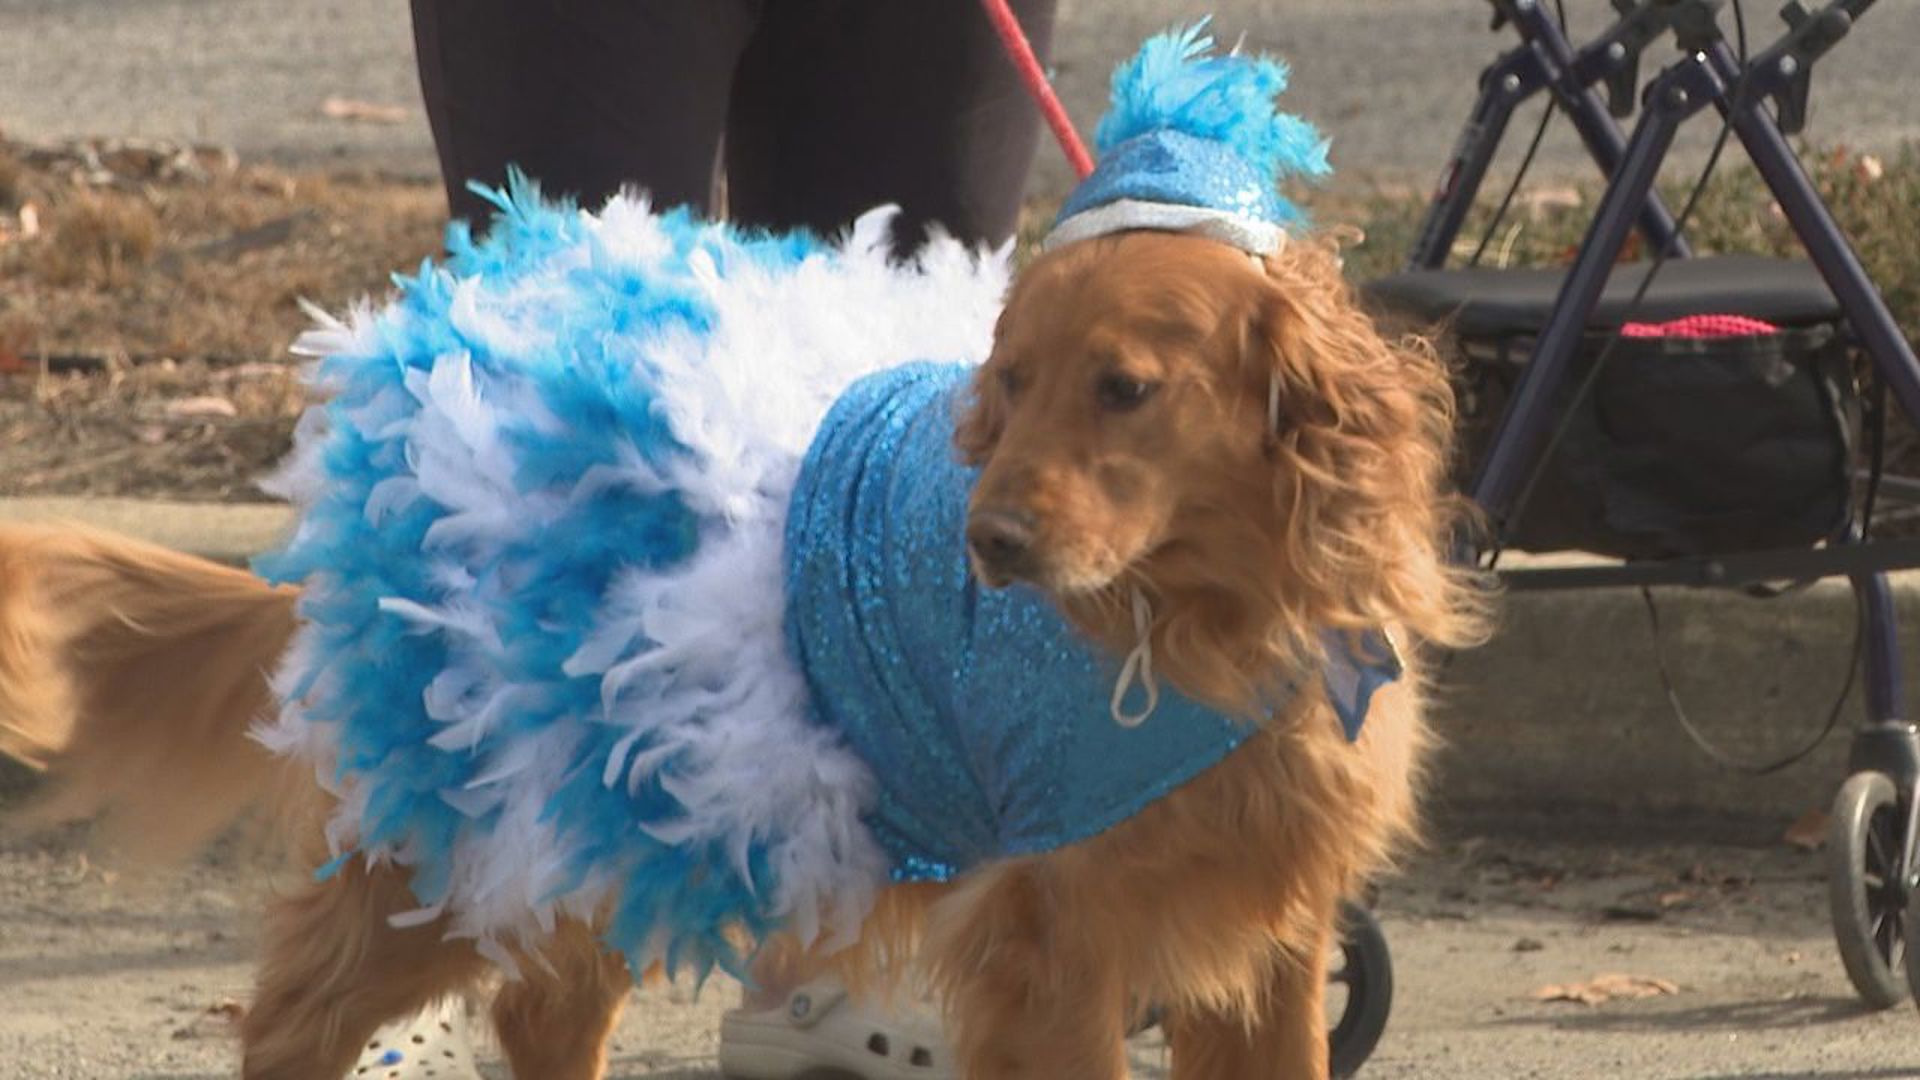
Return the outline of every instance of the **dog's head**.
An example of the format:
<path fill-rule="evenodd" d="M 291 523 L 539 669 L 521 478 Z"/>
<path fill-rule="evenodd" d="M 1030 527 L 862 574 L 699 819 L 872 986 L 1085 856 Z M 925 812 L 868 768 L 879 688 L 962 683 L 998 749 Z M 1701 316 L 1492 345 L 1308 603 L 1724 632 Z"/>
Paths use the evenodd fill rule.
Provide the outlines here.
<path fill-rule="evenodd" d="M 1280 660 L 1299 661 L 1315 652 L 1320 631 L 1398 624 L 1429 640 L 1454 645 L 1472 635 L 1472 602 L 1443 555 L 1462 503 L 1443 493 L 1454 405 L 1445 370 L 1419 343 L 1388 343 L 1355 305 L 1331 245 L 1295 240 L 1280 255 L 1258 260 L 1212 240 L 1169 233 L 1130 232 L 1069 245 L 1040 259 L 1019 277 L 956 435 L 962 456 L 982 470 L 970 507 L 966 540 L 978 575 L 991 586 L 1022 579 L 1052 594 L 1076 622 L 1119 645 L 1131 633 L 1122 600 L 1132 587 L 1154 599 L 1156 640 L 1165 669 L 1193 693 L 1240 702 L 1259 692 Z"/>

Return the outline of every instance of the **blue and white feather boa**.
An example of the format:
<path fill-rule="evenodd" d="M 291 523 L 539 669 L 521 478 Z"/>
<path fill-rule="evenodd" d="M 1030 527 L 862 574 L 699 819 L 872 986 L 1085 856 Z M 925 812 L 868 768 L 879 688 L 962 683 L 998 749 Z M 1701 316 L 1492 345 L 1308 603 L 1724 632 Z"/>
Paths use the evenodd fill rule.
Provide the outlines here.
<path fill-rule="evenodd" d="M 336 857 L 406 865 L 421 907 L 396 921 L 425 922 L 439 916 L 511 971 L 507 945 L 535 944 L 561 915 L 605 920 L 607 940 L 641 969 L 656 960 L 701 972 L 735 962 L 729 931 L 786 926 L 809 938 L 850 941 L 886 874 L 886 861 L 859 819 L 877 790 L 867 766 L 807 719 L 804 686 L 784 647 L 781 534 L 799 461 L 830 402 L 858 376 L 915 359 L 980 360 L 1006 284 L 1006 261 L 936 238 L 911 266 L 889 262 L 890 211 L 867 214 L 842 242 L 747 235 L 623 195 L 597 215 L 548 204 L 522 184 L 496 197 L 503 213 L 483 243 L 452 233 L 450 258 L 402 280 L 391 304 L 325 323 L 298 342 L 327 401 L 302 418 L 293 456 L 274 484 L 302 513 L 292 541 L 258 566 L 269 578 L 302 583 L 304 627 L 276 679 L 284 710 L 257 734 L 273 751 L 310 761 L 340 804 L 327 829 Z"/>

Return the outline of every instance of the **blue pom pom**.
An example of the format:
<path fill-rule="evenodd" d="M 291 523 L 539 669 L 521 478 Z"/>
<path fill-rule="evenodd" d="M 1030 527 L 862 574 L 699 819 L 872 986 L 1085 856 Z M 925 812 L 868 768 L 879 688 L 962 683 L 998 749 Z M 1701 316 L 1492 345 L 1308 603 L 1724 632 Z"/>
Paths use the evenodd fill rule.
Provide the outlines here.
<path fill-rule="evenodd" d="M 1213 55 L 1215 40 L 1207 33 L 1208 19 L 1149 39 L 1132 60 L 1122 65 L 1113 75 L 1110 108 L 1096 130 L 1096 146 L 1103 155 L 1131 138 L 1157 131 L 1171 130 L 1222 144 L 1277 182 L 1288 177 L 1317 178 L 1329 174 L 1328 143 L 1311 123 L 1275 109 L 1274 99 L 1287 88 L 1289 73 L 1283 62 L 1267 56 Z"/>

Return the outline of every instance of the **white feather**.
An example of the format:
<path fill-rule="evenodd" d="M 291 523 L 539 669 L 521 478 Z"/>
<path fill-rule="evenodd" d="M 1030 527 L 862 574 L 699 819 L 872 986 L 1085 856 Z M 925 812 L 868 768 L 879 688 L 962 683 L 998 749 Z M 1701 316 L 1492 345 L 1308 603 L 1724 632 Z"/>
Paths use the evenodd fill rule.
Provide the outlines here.
<path fill-rule="evenodd" d="M 577 748 L 603 724 L 622 732 L 595 771 L 610 789 L 663 783 L 685 813 L 647 830 L 663 842 L 713 844 L 743 875 L 750 850 L 763 845 L 778 878 L 772 909 L 806 940 L 850 941 L 886 874 L 886 859 L 860 819 L 878 790 L 868 767 L 810 718 L 807 685 L 786 649 L 782 553 L 787 504 L 803 456 L 829 405 L 858 377 L 908 361 L 982 359 L 1006 282 L 1005 255 L 982 257 L 949 238 L 935 238 L 913 268 L 892 261 L 892 208 L 862 215 L 839 250 L 774 273 L 748 259 L 729 259 L 727 274 L 702 250 L 691 257 L 694 282 L 714 312 L 710 332 L 667 331 L 602 344 L 648 369 L 663 418 L 688 454 L 656 468 L 635 451 L 585 473 L 566 491 L 519 491 L 506 432 L 521 424 L 549 433 L 568 429 L 505 364 L 479 369 L 467 352 L 451 352 L 406 379 L 418 411 L 392 396 L 368 404 L 351 422 L 402 440 L 417 483 L 384 485 L 367 506 L 375 517 L 427 498 L 447 511 L 426 537 L 435 580 L 464 601 L 432 605 L 395 598 L 381 605 L 418 629 L 448 635 L 450 661 L 426 691 L 435 747 L 473 751 L 508 709 L 544 688 L 501 684 L 481 660 L 503 640 L 494 613 L 510 604 L 517 583 L 501 555 L 565 513 L 568 504 L 616 485 L 643 493 L 674 489 L 693 511 L 716 518 L 691 559 L 667 571 L 619 575 L 595 610 L 593 631 L 565 664 L 565 675 L 600 677 L 602 710 L 561 720 L 488 755 L 464 790 L 441 792 L 443 801 L 476 823 L 457 837 L 444 907 L 453 929 L 514 976 L 513 948 L 533 943 L 559 914 L 591 915 L 621 887 L 603 867 L 570 880 L 580 839 L 559 833 L 546 811 Z M 573 270 L 594 260 L 641 268 L 672 255 L 673 243 L 642 199 L 626 195 L 584 221 L 584 240 L 494 292 L 477 280 L 454 281 L 450 328 L 494 357 L 535 357 L 559 331 L 541 320 Z M 334 733 L 287 700 L 280 717 L 257 733 L 262 743 L 330 772 Z M 361 310 L 345 323 L 327 320 L 300 340 L 308 355 L 375 354 L 378 317 Z M 280 489 L 309 504 L 324 495 L 320 421 L 305 421 Z M 334 786 L 343 800 L 327 832 L 337 851 L 357 837 L 366 801 L 349 778 Z M 298 640 L 277 687 L 310 671 L 316 650 Z M 666 939 L 654 933 L 646 949 L 656 956 Z"/>

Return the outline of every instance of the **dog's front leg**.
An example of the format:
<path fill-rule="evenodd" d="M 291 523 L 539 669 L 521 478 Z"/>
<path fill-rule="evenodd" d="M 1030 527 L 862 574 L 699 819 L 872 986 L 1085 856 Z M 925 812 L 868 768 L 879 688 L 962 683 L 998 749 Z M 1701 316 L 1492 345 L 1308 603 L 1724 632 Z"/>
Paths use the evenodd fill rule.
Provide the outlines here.
<path fill-rule="evenodd" d="M 1084 919 L 1049 881 L 1042 860 L 1022 860 L 989 867 L 973 875 L 934 909 L 925 958 L 945 998 L 953 1047 L 963 1075 L 974 1080 L 1122 1080 L 1127 1074 L 1124 1041 L 1127 1004 L 1119 958 L 1082 932 Z"/>
<path fill-rule="evenodd" d="M 1175 1080 L 1326 1080 L 1329 1074 L 1328 1043 L 1324 1004 L 1328 954 L 1334 937 L 1329 929 L 1301 954 L 1276 955 L 1272 960 L 1267 987 L 1254 1017 L 1238 1011 L 1229 1014 L 1195 1009 L 1177 1009 L 1165 1021 Z"/>

